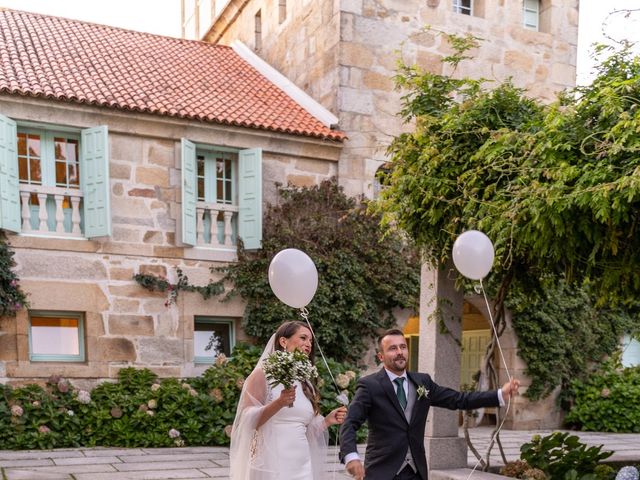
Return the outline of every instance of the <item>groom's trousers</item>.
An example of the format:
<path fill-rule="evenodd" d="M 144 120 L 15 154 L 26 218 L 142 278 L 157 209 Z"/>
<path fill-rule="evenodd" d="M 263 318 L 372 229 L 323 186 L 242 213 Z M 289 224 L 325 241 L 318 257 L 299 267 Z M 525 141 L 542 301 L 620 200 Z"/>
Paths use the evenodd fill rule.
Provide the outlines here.
<path fill-rule="evenodd" d="M 405 468 L 395 476 L 393 480 L 421 480 L 421 479 L 420 475 L 416 472 L 408 465 Z"/>

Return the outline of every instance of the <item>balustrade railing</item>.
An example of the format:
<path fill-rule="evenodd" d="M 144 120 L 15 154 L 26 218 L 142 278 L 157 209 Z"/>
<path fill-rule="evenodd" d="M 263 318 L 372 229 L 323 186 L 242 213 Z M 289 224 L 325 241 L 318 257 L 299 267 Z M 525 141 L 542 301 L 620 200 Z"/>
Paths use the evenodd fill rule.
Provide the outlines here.
<path fill-rule="evenodd" d="M 197 223 L 196 227 L 197 237 L 197 243 L 199 246 L 222 247 L 234 247 L 236 242 L 237 220 L 239 208 L 233 205 L 201 202 L 197 202 L 196 206 L 197 216 Z"/>
<path fill-rule="evenodd" d="M 22 232 L 29 234 L 39 234 L 51 236 L 78 237 L 83 237 L 82 225 L 81 204 L 83 195 L 80 190 L 57 187 L 46 187 L 38 185 L 32 185 L 20 184 Z"/>

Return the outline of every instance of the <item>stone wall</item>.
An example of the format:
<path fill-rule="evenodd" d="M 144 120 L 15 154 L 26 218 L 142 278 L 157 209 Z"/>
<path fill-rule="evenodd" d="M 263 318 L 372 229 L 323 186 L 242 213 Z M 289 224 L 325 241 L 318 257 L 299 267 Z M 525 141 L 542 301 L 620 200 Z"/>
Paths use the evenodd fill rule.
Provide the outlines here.
<path fill-rule="evenodd" d="M 578 0 L 542 0 L 540 32 L 527 29 L 522 26 L 522 2 L 502 0 L 474 0 L 474 17 L 452 12 L 451 0 L 287 0 L 287 20 L 279 24 L 277 0 L 232 0 L 205 38 L 209 41 L 227 44 L 237 39 L 255 48 L 255 15 L 260 10 L 262 42 L 257 53 L 315 99 L 339 117 L 340 127 L 349 137 L 340 160 L 339 178 L 348 193 L 373 195 L 373 179 L 376 171 L 386 158 L 385 151 L 392 138 L 407 128 L 396 115 L 400 108 L 400 92 L 394 90 L 393 77 L 399 55 L 408 63 L 415 63 L 433 72 L 443 73 L 441 59 L 452 52 L 438 31 L 460 34 L 470 33 L 484 39 L 471 60 L 462 64 L 457 75 L 482 77 L 498 82 L 511 76 L 516 85 L 527 89 L 531 95 L 549 102 L 558 91 L 575 84 L 578 13 Z M 431 25 L 432 31 L 424 31 L 425 25 Z"/>
<path fill-rule="evenodd" d="M 220 266 L 236 257 L 233 247 L 223 251 L 185 246 L 180 243 L 181 190 L 180 139 L 184 137 L 198 143 L 239 148 L 263 148 L 263 202 L 276 201 L 276 182 L 309 186 L 336 175 L 340 145 L 307 138 L 234 127 L 228 127 L 87 107 L 63 105 L 55 102 L 0 96 L 0 112 L 19 121 L 37 121 L 55 125 L 82 128 L 106 124 L 109 129 L 112 237 L 96 239 L 63 239 L 39 236 L 8 235 L 15 253 L 16 269 L 32 310 L 83 311 L 85 320 L 86 361 L 81 363 L 30 362 L 28 341 L 29 323 L 28 312 L 22 309 L 16 317 L 0 317 L 0 382 L 16 383 L 45 379 L 52 374 L 63 375 L 81 383 L 96 379 L 114 377 L 123 366 L 148 367 L 163 376 L 192 376 L 207 368 L 193 364 L 194 315 L 234 318 L 236 341 L 246 339 L 239 325 L 245 306 L 238 299 L 225 303 L 214 300 L 204 301 L 198 293 L 181 293 L 176 305 L 165 306 L 166 295 L 147 291 L 131 279 L 135 273 L 152 273 L 176 281 L 176 267 L 181 268 L 193 284 L 205 285 L 212 277 L 209 267 Z"/>
<path fill-rule="evenodd" d="M 326 108 L 335 113 L 338 107 L 336 92 L 339 88 L 338 65 L 340 34 L 340 16 L 337 1 L 303 0 L 287 0 L 287 17 L 280 23 L 278 0 L 231 0 L 212 29 L 204 36 L 204 40 L 214 43 L 229 44 L 234 40 L 239 40 L 248 46 L 266 61 Z M 261 29 L 259 45 L 256 45 L 256 15 L 259 11 Z"/>

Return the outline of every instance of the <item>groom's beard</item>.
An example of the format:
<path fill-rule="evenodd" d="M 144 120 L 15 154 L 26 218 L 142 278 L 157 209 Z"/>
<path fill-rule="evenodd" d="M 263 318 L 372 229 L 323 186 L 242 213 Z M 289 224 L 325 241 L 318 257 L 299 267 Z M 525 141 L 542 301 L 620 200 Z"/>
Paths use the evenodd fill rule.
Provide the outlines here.
<path fill-rule="evenodd" d="M 406 366 L 406 359 L 404 356 L 400 355 L 395 357 L 393 361 L 393 365 L 396 370 L 404 370 Z"/>

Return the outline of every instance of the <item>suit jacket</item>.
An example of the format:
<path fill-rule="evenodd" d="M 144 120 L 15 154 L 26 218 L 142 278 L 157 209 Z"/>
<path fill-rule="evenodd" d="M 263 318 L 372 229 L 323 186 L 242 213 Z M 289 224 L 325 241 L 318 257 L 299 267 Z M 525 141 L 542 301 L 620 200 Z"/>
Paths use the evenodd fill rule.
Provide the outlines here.
<path fill-rule="evenodd" d="M 428 411 L 431 406 L 442 407 L 450 409 L 468 410 L 499 405 L 497 391 L 463 393 L 436 384 L 428 374 L 406 372 L 408 379 L 415 388 L 409 388 L 410 395 L 415 395 L 411 418 L 408 421 L 397 399 L 394 387 L 384 368 L 378 372 L 364 377 L 359 380 L 354 398 L 349 406 L 348 413 L 340 432 L 340 459 L 344 462 L 345 455 L 357 451 L 356 442 L 356 432 L 364 422 L 368 422 L 368 435 L 365 459 L 365 480 L 392 480 L 403 462 L 408 449 L 410 449 L 417 469 L 422 479 L 427 479 L 427 466 L 424 442 L 424 433 Z M 422 385 L 428 393 L 418 399 L 416 391 Z"/>

